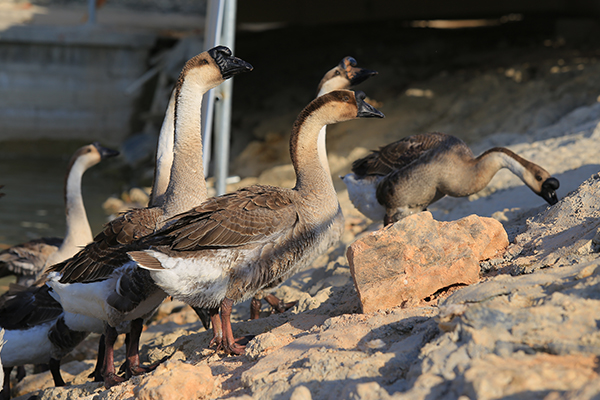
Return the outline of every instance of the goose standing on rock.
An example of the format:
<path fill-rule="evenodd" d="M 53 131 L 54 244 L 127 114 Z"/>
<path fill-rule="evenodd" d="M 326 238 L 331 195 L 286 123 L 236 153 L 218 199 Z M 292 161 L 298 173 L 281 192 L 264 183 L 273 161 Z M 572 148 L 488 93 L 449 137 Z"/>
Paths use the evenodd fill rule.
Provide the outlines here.
<path fill-rule="evenodd" d="M 169 218 L 203 202 L 207 197 L 202 158 L 202 140 L 200 132 L 200 111 L 203 94 L 232 76 L 252 70 L 252 66 L 239 58 L 233 57 L 231 51 L 222 45 L 194 57 L 185 64 L 175 88 L 173 111 L 174 125 L 173 154 L 168 184 L 163 194 L 153 190 L 152 202 L 154 207 L 129 211 L 106 225 L 105 229 L 84 249 L 67 261 L 50 267 L 48 283 L 66 311 L 94 317 L 106 322 L 103 376 L 107 388 L 125 380 L 115 373 L 113 347 L 118 335 L 117 326 L 130 321 L 130 338 L 127 348 L 126 371 L 127 377 L 140 374 L 149 370 L 139 365 L 139 342 L 144 320 L 152 315 L 166 295 L 152 280 L 148 272 L 135 267 L 124 253 L 122 259 L 110 257 L 114 249 L 139 239 L 159 229 Z M 164 140 L 165 145 L 169 147 L 169 140 Z"/>
<path fill-rule="evenodd" d="M 152 279 L 168 294 L 193 306 L 209 309 L 214 333 L 211 343 L 231 354 L 242 354 L 245 348 L 234 341 L 230 320 L 232 305 L 251 297 L 259 290 L 282 278 L 290 275 L 312 262 L 321 253 L 324 243 L 328 243 L 340 207 L 328 168 L 323 163 L 325 158 L 319 145 L 319 131 L 325 125 L 364 117 L 384 117 L 381 113 L 364 102 L 365 93 L 337 90 L 315 99 L 301 112 L 294 125 L 290 139 L 290 152 L 297 179 L 295 187 L 291 189 L 259 185 L 247 187 L 232 193 L 212 198 L 191 210 L 176 216 L 157 232 L 116 250 L 113 257 L 120 260 L 125 252 L 133 261 L 123 267 L 138 266 L 151 272 Z"/>
<path fill-rule="evenodd" d="M 91 229 L 87 217 L 81 191 L 82 177 L 86 170 L 97 164 L 104 159 L 118 155 L 118 152 L 101 146 L 98 142 L 79 148 L 71 158 L 66 175 L 64 190 L 66 221 L 66 230 L 64 239 L 56 238 L 42 238 L 14 246 L 0 253 L 0 276 L 13 274 L 17 276 L 17 284 L 27 286 L 32 284 L 45 265 L 49 265 L 63 260 L 73 255 L 84 246 L 93 240 Z"/>
<path fill-rule="evenodd" d="M 407 137 L 385 146 L 361 159 L 354 161 L 352 165 L 352 172 L 341 178 L 347 186 L 350 199 L 356 208 L 369 218 L 376 221 L 383 219 L 386 225 L 423 210 L 446 195 L 454 197 L 465 197 L 484 189 L 500 169 L 507 168 L 518 177 L 536 194 L 552 205 L 558 203 L 556 192 L 560 182 L 541 167 L 521 157 L 510 150 L 500 147 L 489 149 L 476 158 L 469 147 L 459 138 L 438 132 Z"/>
<path fill-rule="evenodd" d="M 353 57 L 347 56 L 342 59 L 339 64 L 327 72 L 320 81 L 317 90 L 317 97 L 321 96 L 334 90 L 347 89 L 361 83 L 370 77 L 376 75 L 377 71 L 357 67 L 357 62 Z M 294 306 L 296 302 L 285 303 L 272 294 L 263 295 L 262 290 L 252 298 L 251 305 L 251 319 L 258 319 L 261 307 L 261 299 L 266 300 L 274 311 L 281 313 Z M 323 242 L 322 247 L 323 254 L 329 248 L 339 242 L 344 229 L 344 217 L 340 209 L 334 220 L 334 226 L 330 231 L 329 240 Z M 329 164 L 328 164 L 326 148 L 326 126 L 323 126 L 320 132 L 318 145 L 320 149 L 319 152 L 324 158 L 322 164 L 326 171 L 330 174 Z M 279 285 L 283 280 L 271 284 L 268 288 L 273 288 Z"/>

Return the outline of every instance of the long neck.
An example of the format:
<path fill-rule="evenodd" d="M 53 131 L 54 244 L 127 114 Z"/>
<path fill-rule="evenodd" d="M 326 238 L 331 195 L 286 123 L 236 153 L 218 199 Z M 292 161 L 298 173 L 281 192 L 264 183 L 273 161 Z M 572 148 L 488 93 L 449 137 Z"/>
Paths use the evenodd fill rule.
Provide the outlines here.
<path fill-rule="evenodd" d="M 304 198 L 314 200 L 309 203 L 316 206 L 323 215 L 327 213 L 336 214 L 339 207 L 336 194 L 324 152 L 325 135 L 320 133 L 323 125 L 315 115 L 309 115 L 301 124 L 295 125 L 292 135 L 291 158 L 297 177 L 295 189 Z"/>
<path fill-rule="evenodd" d="M 81 190 L 82 177 L 87 167 L 80 158 L 73 165 L 67 176 L 65 187 L 66 219 L 66 230 L 64 239 L 58 251 L 51 256 L 54 261 L 50 260 L 46 263 L 54 263 L 59 262 L 73 255 L 86 245 L 93 240 L 92 232 L 87 217 L 83 201 Z"/>
<path fill-rule="evenodd" d="M 162 206 L 165 219 L 173 216 L 200 204 L 207 199 L 207 191 L 204 173 L 202 153 L 201 120 L 200 113 L 203 95 L 206 91 L 203 83 L 192 79 L 186 79 L 181 86 L 178 91 L 174 109 L 174 133 L 173 160 L 168 187 L 165 193 L 165 200 Z"/>
<path fill-rule="evenodd" d="M 503 168 L 507 168 L 513 173 L 523 180 L 525 170 L 524 166 L 520 163 L 512 156 L 513 153 L 504 149 L 500 150 L 496 148 L 487 151 L 472 161 L 472 165 L 469 174 L 465 174 L 465 180 L 470 183 L 470 194 L 475 193 L 486 187 L 497 172 Z"/>
<path fill-rule="evenodd" d="M 320 129 L 318 141 L 318 147 L 319 157 L 321 158 L 321 162 L 326 171 L 328 175 L 332 176 L 331 175 L 326 148 L 326 125 Z M 324 87 L 323 87 L 318 91 L 317 97 L 322 95 L 331 91 Z"/>
<path fill-rule="evenodd" d="M 154 178 L 149 203 L 149 207 L 160 206 L 164 203 L 164 196 L 167 189 L 170 177 L 173 160 L 175 106 L 175 89 L 171 95 L 170 99 L 160 132 L 158 140 L 155 165 Z"/>

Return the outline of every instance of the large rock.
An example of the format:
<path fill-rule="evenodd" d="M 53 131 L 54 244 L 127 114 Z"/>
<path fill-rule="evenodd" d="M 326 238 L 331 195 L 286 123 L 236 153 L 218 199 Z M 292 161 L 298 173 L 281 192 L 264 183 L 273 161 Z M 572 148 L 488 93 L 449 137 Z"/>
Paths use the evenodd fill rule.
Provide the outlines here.
<path fill-rule="evenodd" d="M 380 309 L 413 303 L 432 295 L 439 290 L 457 284 L 469 285 L 478 281 L 480 272 L 479 261 L 495 257 L 508 245 L 507 235 L 500 222 L 490 218 L 483 218 L 473 215 L 451 222 L 439 222 L 434 220 L 430 212 L 422 212 L 406 218 L 388 227 L 370 234 L 354 242 L 347 251 L 347 256 L 356 288 L 359 294 L 364 314 Z"/>
<path fill-rule="evenodd" d="M 215 381 L 210 368 L 206 365 L 200 365 L 196 366 L 179 361 L 169 361 L 159 366 L 154 374 L 145 376 L 140 384 L 133 390 L 136 399 L 143 400 L 156 400 L 199 399 L 210 398 L 215 388 Z"/>

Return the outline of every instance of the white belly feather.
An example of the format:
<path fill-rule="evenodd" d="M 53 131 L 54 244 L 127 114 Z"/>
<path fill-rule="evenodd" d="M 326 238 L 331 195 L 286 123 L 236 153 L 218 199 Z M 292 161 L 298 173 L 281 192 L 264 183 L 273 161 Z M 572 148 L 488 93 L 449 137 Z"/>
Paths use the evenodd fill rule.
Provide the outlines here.
<path fill-rule="evenodd" d="M 383 177 L 377 176 L 361 179 L 357 179 L 354 173 L 350 173 L 341 178 L 347 187 L 349 197 L 354 206 L 364 215 L 374 221 L 380 221 L 384 219 L 386 211 L 384 206 L 383 206 L 377 201 L 376 194 L 376 188 Z"/>

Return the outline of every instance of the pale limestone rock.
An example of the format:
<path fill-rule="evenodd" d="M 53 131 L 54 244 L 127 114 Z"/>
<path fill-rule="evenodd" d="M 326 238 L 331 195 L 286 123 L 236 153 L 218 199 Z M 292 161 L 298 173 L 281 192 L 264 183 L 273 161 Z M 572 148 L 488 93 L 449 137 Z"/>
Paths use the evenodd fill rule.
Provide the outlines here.
<path fill-rule="evenodd" d="M 443 288 L 458 284 L 472 284 L 479 280 L 479 261 L 497 256 L 508 244 L 507 235 L 500 223 L 490 218 L 483 218 L 473 215 L 453 222 L 439 222 L 434 220 L 429 212 L 423 212 L 405 218 L 390 226 L 363 237 L 352 244 L 347 251 L 347 255 L 354 281 L 361 300 L 363 312 L 367 313 L 380 309 L 413 303 L 433 294 Z"/>
<path fill-rule="evenodd" d="M 157 368 L 155 372 L 144 377 L 139 385 L 134 388 L 135 398 L 141 400 L 165 400 L 188 399 L 205 399 L 210 397 L 216 387 L 215 381 L 210 368 L 206 365 L 201 365 L 195 366 L 182 362 L 175 361 L 175 362 L 168 361 Z"/>

